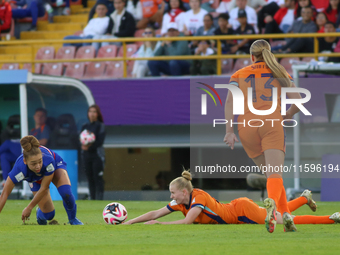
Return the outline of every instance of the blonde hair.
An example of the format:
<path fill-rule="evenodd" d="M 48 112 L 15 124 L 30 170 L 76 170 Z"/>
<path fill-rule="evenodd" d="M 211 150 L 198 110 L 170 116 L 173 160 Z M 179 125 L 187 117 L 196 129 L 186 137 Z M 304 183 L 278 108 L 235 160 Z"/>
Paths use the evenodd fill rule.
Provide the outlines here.
<path fill-rule="evenodd" d="M 191 182 L 192 178 L 191 174 L 188 170 L 184 170 L 181 175 L 183 176 L 177 178 L 172 181 L 171 181 L 170 185 L 176 185 L 177 189 L 181 190 L 183 189 L 187 189 L 190 194 L 193 190 L 193 186 Z"/>
<path fill-rule="evenodd" d="M 34 156 L 40 154 L 41 154 L 41 152 L 39 148 L 40 144 L 38 140 L 33 136 L 31 135 L 30 135 L 23 137 L 20 141 L 20 143 L 23 149 L 23 154 L 25 159 L 27 160 L 30 156 Z"/>
<path fill-rule="evenodd" d="M 287 72 L 283 66 L 277 62 L 275 57 L 271 52 L 271 48 L 270 44 L 266 41 L 261 39 L 262 40 L 257 40 L 253 42 L 250 48 L 250 54 L 255 56 L 254 57 L 258 60 L 263 60 L 272 72 L 274 78 L 278 79 L 279 82 L 282 87 L 291 87 L 292 84 Z"/>

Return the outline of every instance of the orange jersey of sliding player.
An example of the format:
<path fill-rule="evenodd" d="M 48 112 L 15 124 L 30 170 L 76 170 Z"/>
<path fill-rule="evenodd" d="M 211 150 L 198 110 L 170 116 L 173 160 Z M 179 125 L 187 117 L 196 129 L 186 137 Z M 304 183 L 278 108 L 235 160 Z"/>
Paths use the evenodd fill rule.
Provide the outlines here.
<path fill-rule="evenodd" d="M 221 203 L 211 196 L 206 192 L 200 189 L 195 188 L 190 196 L 190 200 L 189 205 L 182 204 L 178 205 L 174 200 L 169 203 L 167 207 L 171 212 L 176 211 L 180 211 L 186 216 L 190 209 L 194 207 L 198 207 L 202 209 L 202 211 L 193 223 L 208 224 L 239 224 L 246 223 L 259 224 L 263 224 L 266 216 L 266 210 L 262 208 L 262 209 L 248 198 L 241 198 L 233 200 L 230 204 L 225 204 Z"/>
<path fill-rule="evenodd" d="M 237 86 L 242 90 L 244 97 L 244 115 L 240 115 L 238 118 L 238 122 L 242 122 L 245 120 L 247 121 L 251 119 L 278 119 L 282 122 L 281 109 L 281 87 L 278 80 L 273 78 L 272 72 L 266 64 L 262 61 L 259 61 L 251 65 L 243 68 L 239 70 L 232 75 L 229 83 Z M 252 88 L 252 104 L 256 110 L 267 110 L 271 108 L 273 103 L 273 99 L 272 90 L 273 86 L 277 88 L 277 105 L 276 109 L 272 114 L 263 116 L 254 114 L 249 110 L 248 103 L 248 88 Z M 244 125 L 238 125 L 240 130 Z M 292 80 L 292 77 L 288 74 L 290 79 Z"/>

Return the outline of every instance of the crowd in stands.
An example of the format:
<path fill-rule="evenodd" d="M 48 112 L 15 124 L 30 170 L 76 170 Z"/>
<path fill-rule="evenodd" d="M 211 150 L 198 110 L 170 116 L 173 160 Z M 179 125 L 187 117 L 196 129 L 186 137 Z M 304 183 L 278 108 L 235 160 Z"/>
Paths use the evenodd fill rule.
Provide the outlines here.
<path fill-rule="evenodd" d="M 98 0 L 90 11 L 88 24 L 80 35 L 70 35 L 64 39 L 112 39 L 108 43 L 92 43 L 97 52 L 101 46 L 112 44 L 120 46 L 114 39 L 121 37 L 134 37 L 136 31 L 144 29 L 143 37 L 158 36 L 166 38 L 159 43 L 145 42 L 134 55 L 140 57 L 182 55 L 209 55 L 216 54 L 217 48 L 216 41 L 212 40 L 196 41 L 194 36 L 225 35 L 270 34 L 303 33 L 327 33 L 340 30 L 340 0 L 203 0 Z M 211 73 L 217 66 L 210 61 L 188 61 L 184 60 L 162 61 L 155 61 L 136 61 L 133 70 L 133 77 L 141 77 L 147 74 L 154 76 L 163 75 L 179 75 L 205 73 Z M 274 53 L 293 53 L 314 52 L 314 42 L 312 38 L 288 38 L 284 40 L 284 34 L 279 46 L 271 47 Z M 242 39 L 244 40 L 221 40 L 222 54 L 248 54 L 252 40 Z M 10 8 L 5 0 L 0 0 L 0 30 L 7 30 Z M 320 51 L 335 52 L 339 47 L 337 38 L 319 38 Z M 23 2 L 27 3 L 25 15 L 31 14 L 33 19 L 33 8 L 38 8 L 34 15 L 40 16 L 39 7 L 45 0 L 17 0 L 18 4 Z M 166 37 L 173 36 L 193 36 L 193 41 L 167 41 Z M 12 10 L 13 18 L 23 15 L 23 10 Z M 76 46 L 90 45 L 90 43 L 72 44 Z M 32 21 L 32 28 L 34 28 L 36 21 Z M 155 30 L 160 30 L 159 34 L 155 35 Z M 277 39 L 269 40 L 271 43 Z M 2 11 L 3 8 L 9 11 Z"/>

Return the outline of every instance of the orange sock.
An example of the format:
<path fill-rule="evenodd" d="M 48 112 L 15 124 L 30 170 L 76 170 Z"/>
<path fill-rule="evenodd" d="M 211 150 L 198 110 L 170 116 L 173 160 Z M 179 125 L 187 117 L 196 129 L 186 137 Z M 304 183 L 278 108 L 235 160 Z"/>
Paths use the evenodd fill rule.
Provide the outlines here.
<path fill-rule="evenodd" d="M 283 213 L 287 212 L 287 213 L 291 214 L 291 210 L 290 210 L 288 205 L 287 200 L 285 189 L 283 185 L 283 182 L 282 185 L 282 190 L 281 195 L 279 201 L 279 205 L 278 203 L 277 209 L 281 214 L 282 216 L 283 214 Z"/>
<path fill-rule="evenodd" d="M 277 207 L 279 205 L 279 201 L 281 196 L 283 184 L 283 180 L 281 176 L 278 174 L 271 174 L 267 180 L 267 189 L 268 197 L 274 200 Z"/>
<path fill-rule="evenodd" d="M 332 224 L 335 222 L 332 220 L 328 218 L 331 216 L 316 216 L 304 215 L 302 216 L 295 216 L 294 219 L 293 218 L 295 224 Z"/>
<path fill-rule="evenodd" d="M 288 202 L 288 207 L 291 212 L 295 211 L 296 210 L 307 203 L 308 201 L 306 197 L 299 197 L 293 200 Z"/>

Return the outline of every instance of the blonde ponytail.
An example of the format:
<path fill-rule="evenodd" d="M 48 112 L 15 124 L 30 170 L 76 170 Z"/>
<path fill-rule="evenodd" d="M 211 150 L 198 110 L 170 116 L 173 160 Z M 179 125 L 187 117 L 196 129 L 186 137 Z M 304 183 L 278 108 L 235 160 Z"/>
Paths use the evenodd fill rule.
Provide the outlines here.
<path fill-rule="evenodd" d="M 274 78 L 278 79 L 279 83 L 280 83 L 281 87 L 291 87 L 292 84 L 287 72 L 283 66 L 277 62 L 275 56 L 271 53 L 271 49 L 270 45 L 267 41 L 260 39 L 262 40 L 257 40 L 253 42 L 250 48 L 250 53 L 255 56 L 256 60 L 263 60 L 272 72 Z"/>
<path fill-rule="evenodd" d="M 41 154 L 41 152 L 39 148 L 40 144 L 38 140 L 33 136 L 31 135 L 30 135 L 23 137 L 20 141 L 20 143 L 23 149 L 23 154 L 25 158 L 26 159 L 27 159 L 31 156 Z"/>
<path fill-rule="evenodd" d="M 191 184 L 192 177 L 190 172 L 186 170 L 185 169 L 182 173 L 182 176 L 175 179 L 169 184 L 172 185 L 176 185 L 177 189 L 181 190 L 183 189 L 187 189 L 189 193 L 191 193 L 193 189 L 192 182 Z"/>

